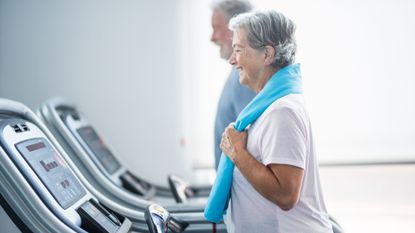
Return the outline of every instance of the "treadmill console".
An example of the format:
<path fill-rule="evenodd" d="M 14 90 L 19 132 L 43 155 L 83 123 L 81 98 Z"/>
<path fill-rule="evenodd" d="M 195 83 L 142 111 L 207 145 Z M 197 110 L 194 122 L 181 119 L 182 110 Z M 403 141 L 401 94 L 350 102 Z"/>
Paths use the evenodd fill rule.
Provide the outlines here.
<path fill-rule="evenodd" d="M 61 155 L 52 145 L 43 132 L 35 124 L 19 119 L 0 119 L 0 143 L 7 153 L 18 169 L 24 176 L 26 180 L 52 213 L 77 232 L 81 231 L 110 233 L 127 232 L 131 227 L 131 222 L 123 216 L 116 216 L 96 201 L 93 197 L 84 187 L 75 175 Z M 123 223 L 120 222 L 118 218 L 122 219 Z"/>
<path fill-rule="evenodd" d="M 34 139 L 30 139 L 19 143 L 15 145 L 17 149 L 39 178 L 63 209 L 65 209 L 72 205 L 84 196 L 86 195 L 86 191 L 75 177 L 70 171 L 65 163 L 64 164 L 57 153 L 45 139 L 46 138 L 36 138 Z"/>
<path fill-rule="evenodd" d="M 76 110 L 70 107 L 60 107 L 59 112 L 60 117 L 73 135 L 97 168 L 114 183 L 128 191 L 138 195 L 145 199 L 150 199 L 155 195 L 156 189 L 153 185 L 137 177 L 131 173 L 124 167 L 120 163 L 95 130 Z"/>
<path fill-rule="evenodd" d="M 95 155 L 96 157 L 103 166 L 108 173 L 112 175 L 115 172 L 119 169 L 120 169 L 121 165 L 108 148 L 104 143 L 103 141 L 91 126 L 86 126 L 81 128 L 77 129 L 77 131 L 80 136 L 85 142 L 89 148 Z"/>
<path fill-rule="evenodd" d="M 121 165 L 103 141 L 92 127 L 88 125 L 89 126 L 84 126 L 77 129 L 76 130 L 80 137 L 85 143 L 92 152 L 94 156 L 98 159 L 98 161 L 110 175 L 120 171 Z M 153 195 L 151 192 L 152 186 L 148 183 L 138 178 L 129 172 L 127 171 L 120 174 L 118 179 L 122 182 L 118 185 L 120 185 L 126 189 L 131 192 L 139 195 L 145 197 Z"/>

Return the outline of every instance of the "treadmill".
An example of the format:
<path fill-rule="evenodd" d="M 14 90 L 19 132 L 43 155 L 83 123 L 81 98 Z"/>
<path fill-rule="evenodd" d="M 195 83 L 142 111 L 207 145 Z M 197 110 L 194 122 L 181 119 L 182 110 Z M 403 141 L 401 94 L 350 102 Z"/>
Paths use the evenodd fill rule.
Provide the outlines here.
<path fill-rule="evenodd" d="M 13 101 L 4 99 L 0 99 L 0 112 L 1 120 L 5 125 L 10 117 L 17 124 L 9 124 L 5 128 L 15 127 L 19 131 L 24 131 L 21 135 L 27 135 L 27 140 L 40 140 L 33 144 L 41 143 L 34 148 L 44 144 L 45 148 L 53 148 L 56 153 L 53 153 L 55 160 L 44 160 L 43 164 L 39 163 L 42 168 L 55 169 L 59 161 L 66 165 L 78 180 L 87 193 L 94 197 L 92 204 L 98 203 L 105 209 L 122 220 L 128 221 L 132 224 L 131 229 L 135 232 L 148 232 L 148 228 L 144 213 L 148 206 L 155 203 L 142 199 L 136 198 L 136 204 L 132 205 L 115 198 L 117 194 L 110 194 L 101 188 L 103 186 L 92 183 L 85 177 L 95 174 L 83 174 L 52 134 L 39 118 L 28 108 L 23 104 Z M 186 210 L 187 206 L 174 204 L 170 207 L 166 206 L 172 218 L 176 219 L 176 228 L 175 232 L 180 232 L 188 225 L 186 232 L 204 233 L 211 232 L 226 232 L 224 224 L 213 224 L 204 220 L 203 212 L 197 211 L 190 212 Z M 13 148 L 13 146 L 8 146 L 7 148 Z M 57 232 L 66 232 L 64 231 L 54 231 Z M 1 141 L 3 147 L 4 142 Z M 60 184 L 65 186 L 68 184 Z M 70 185 L 73 182 L 69 181 Z"/>
<path fill-rule="evenodd" d="M 137 203 L 137 198 L 141 199 L 152 200 L 164 204 L 170 205 L 174 203 L 188 203 L 186 211 L 192 210 L 203 211 L 203 209 L 210 191 L 211 186 L 199 187 L 191 186 L 179 177 L 172 175 L 168 177 L 169 188 L 156 185 L 146 181 L 138 177 L 124 167 L 116 157 L 112 153 L 92 126 L 83 115 L 80 114 L 75 105 L 62 98 L 53 98 L 41 106 L 37 113 L 51 131 L 68 152 L 73 160 L 84 173 L 91 173 L 95 175 L 88 176 L 94 184 L 100 185 L 110 193 L 116 194 L 118 198 L 132 205 Z M 170 212 L 172 210 L 167 207 Z"/>
<path fill-rule="evenodd" d="M 2 215 L 8 228 L 15 232 L 59 232 L 70 233 L 74 232 L 81 233 L 89 232 L 110 233 L 125 233 L 130 232 L 132 224 L 129 219 L 113 212 L 102 205 L 95 196 L 88 191 L 54 146 L 35 125 L 16 116 L 14 103 L 0 98 L 0 199 Z"/>
<path fill-rule="evenodd" d="M 137 197 L 151 200 L 155 200 L 164 204 L 165 210 L 162 206 L 155 209 L 161 209 L 170 216 L 170 212 L 174 213 L 187 212 L 202 212 L 211 187 L 193 187 L 179 177 L 172 175 L 168 177 L 169 188 L 154 185 L 135 176 L 124 167 L 120 163 L 111 152 L 91 125 L 79 112 L 74 104 L 62 98 L 53 98 L 43 104 L 37 113 L 41 118 L 60 141 L 62 145 L 68 146 L 68 151 L 72 151 L 71 157 L 76 161 L 78 166 L 84 168 L 83 172 L 88 173 L 92 171 L 97 174 L 102 174 L 91 177 L 91 182 L 97 185 L 106 184 L 105 190 L 112 193 L 117 193 L 117 198 L 119 197 L 128 203 L 134 205 L 136 202 Z M 148 214 L 149 210 L 155 210 L 151 206 L 147 206 L 147 221 L 150 232 L 156 232 L 157 225 L 153 219 L 148 216 L 157 216 L 165 221 L 159 221 L 159 224 L 169 225 L 165 218 L 166 214 Z M 343 233 L 344 231 L 338 222 L 331 216 L 329 216 L 333 229 L 333 233 Z M 183 203 L 178 206 L 172 205 L 169 201 L 172 197 L 178 203 Z M 224 223 L 218 224 L 219 231 L 224 228 Z"/>

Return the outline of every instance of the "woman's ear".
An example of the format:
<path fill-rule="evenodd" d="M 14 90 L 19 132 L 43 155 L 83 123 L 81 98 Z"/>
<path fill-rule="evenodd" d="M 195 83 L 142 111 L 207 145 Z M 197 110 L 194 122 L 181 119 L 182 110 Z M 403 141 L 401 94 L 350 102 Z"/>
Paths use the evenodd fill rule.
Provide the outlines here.
<path fill-rule="evenodd" d="M 265 45 L 265 65 L 271 65 L 274 61 L 275 56 L 276 52 L 275 48 L 272 46 L 267 45 L 266 47 Z"/>

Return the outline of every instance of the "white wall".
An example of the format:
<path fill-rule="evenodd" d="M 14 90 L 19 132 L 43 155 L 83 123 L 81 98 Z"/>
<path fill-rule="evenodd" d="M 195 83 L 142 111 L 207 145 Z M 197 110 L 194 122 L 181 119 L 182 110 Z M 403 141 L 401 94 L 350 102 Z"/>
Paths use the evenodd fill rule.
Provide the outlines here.
<path fill-rule="evenodd" d="M 282 12 L 291 18 L 297 25 L 297 33 L 298 51 L 297 62 L 301 63 L 304 83 L 304 91 L 313 126 L 320 162 L 350 162 L 415 160 L 415 93 L 415 61 L 412 56 L 415 52 L 415 2 L 408 0 L 386 0 L 374 1 L 342 0 L 338 1 L 322 0 L 311 1 L 303 0 L 278 1 L 260 0 L 251 0 L 257 9 L 274 9 Z M 193 20 L 185 25 L 191 38 L 196 39 L 190 46 L 189 62 L 195 68 L 189 71 L 187 82 L 193 88 L 186 88 L 190 100 L 188 111 L 192 119 L 202 119 L 203 125 L 192 122 L 192 138 L 195 146 L 190 148 L 199 167 L 208 166 L 213 162 L 213 123 L 217 100 L 223 81 L 227 77 L 230 67 L 219 59 L 218 50 L 209 40 L 211 31 L 210 24 L 209 0 L 201 0 L 189 5 Z"/>
<path fill-rule="evenodd" d="M 415 160 L 415 145 L 412 141 L 415 137 L 415 91 L 415 75 L 413 54 L 415 53 L 415 17 L 414 12 L 415 2 L 407 0 L 395 0 L 365 1 L 351 0 L 331 1 L 327 0 L 307 1 L 298 0 L 273 2 L 258 0 L 263 6 L 279 9 L 289 15 L 297 24 L 297 36 L 299 47 L 298 61 L 302 63 L 306 97 L 311 115 L 321 161 L 346 161 Z"/>
<path fill-rule="evenodd" d="M 213 182 L 215 176 L 208 169 L 214 167 L 214 122 L 218 100 L 224 84 L 230 72 L 231 67 L 227 61 L 220 58 L 219 47 L 213 44 L 210 40 L 212 31 L 211 26 L 211 17 L 210 0 L 183 0 L 186 6 L 183 23 L 184 35 L 189 40 L 186 47 L 186 52 L 183 57 L 184 64 L 191 64 L 188 68 L 183 70 L 184 84 L 183 102 L 185 110 L 185 116 L 188 117 L 186 134 L 189 142 L 188 150 L 193 159 L 193 168 L 199 171 L 201 182 Z"/>
<path fill-rule="evenodd" d="M 83 1 L 12 1 L 0 0 L 0 96 L 20 101 L 33 108 L 52 96 L 64 96 L 79 104 L 82 111 L 99 130 L 113 150 L 129 168 L 141 175 L 158 183 L 165 183 L 165 173 L 174 172 L 193 180 L 190 169 L 213 166 L 213 123 L 217 100 L 230 66 L 219 58 L 219 51 L 210 41 L 210 0 L 101 1 L 97 0 Z M 415 71 L 412 56 L 415 52 L 414 2 L 407 0 L 358 1 L 354 0 L 334 1 L 323 0 L 311 1 L 276 1 L 254 0 L 254 4 L 260 8 L 273 8 L 284 12 L 297 23 L 298 61 L 302 63 L 307 101 L 312 118 L 321 161 L 357 160 L 385 160 L 413 159 L 415 155 L 415 125 L 413 120 L 415 116 Z M 130 130 L 125 138 L 125 128 Z M 195 162 L 191 164 L 190 154 Z"/>
<path fill-rule="evenodd" d="M 32 1 L 12 1 L 0 0 L 0 97 L 21 101 L 33 109 L 52 96 L 62 96 L 74 101 L 103 136 L 112 149 L 125 165 L 138 175 L 160 184 L 166 184 L 166 174 L 172 172 L 186 177 L 189 173 L 190 163 L 180 142 L 184 135 L 181 99 L 181 42 L 180 1 L 160 0 L 138 1 L 134 0 L 114 1 L 89 0 L 61 1 L 50 0 Z"/>

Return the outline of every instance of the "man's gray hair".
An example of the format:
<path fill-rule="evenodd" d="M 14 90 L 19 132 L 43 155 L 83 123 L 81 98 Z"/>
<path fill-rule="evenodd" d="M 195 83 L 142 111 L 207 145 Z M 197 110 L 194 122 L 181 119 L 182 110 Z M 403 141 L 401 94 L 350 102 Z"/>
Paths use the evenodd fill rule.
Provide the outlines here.
<path fill-rule="evenodd" d="M 248 43 L 253 48 L 259 50 L 263 50 L 265 46 L 273 46 L 276 52 L 274 61 L 271 66 L 278 68 L 282 68 L 295 62 L 296 46 L 296 42 L 294 37 L 295 29 L 295 25 L 289 18 L 278 12 L 273 10 L 261 11 L 241 14 L 232 18 L 229 23 L 229 28 L 233 31 L 238 28 L 242 28 L 246 30 Z"/>
<path fill-rule="evenodd" d="M 214 0 L 211 5 L 211 8 L 213 11 L 218 10 L 224 13 L 224 15 L 226 19 L 226 21 L 228 21 L 233 17 L 239 14 L 251 11 L 253 7 L 252 6 L 248 1 L 240 0 Z"/>

